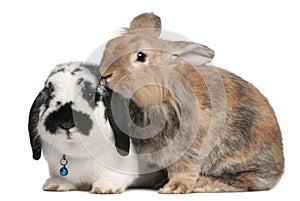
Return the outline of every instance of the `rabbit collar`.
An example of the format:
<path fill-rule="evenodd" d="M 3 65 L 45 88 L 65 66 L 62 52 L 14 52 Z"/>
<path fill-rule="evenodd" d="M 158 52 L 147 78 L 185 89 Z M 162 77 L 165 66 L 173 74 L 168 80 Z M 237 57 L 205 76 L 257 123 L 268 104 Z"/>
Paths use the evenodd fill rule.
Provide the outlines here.
<path fill-rule="evenodd" d="M 60 164 L 62 165 L 62 169 L 61 167 L 59 174 L 60 173 L 61 176 L 67 176 L 69 171 L 68 170 L 66 167 L 66 166 L 68 163 L 68 161 L 65 154 L 63 154 L 61 159 L 60 160 Z"/>

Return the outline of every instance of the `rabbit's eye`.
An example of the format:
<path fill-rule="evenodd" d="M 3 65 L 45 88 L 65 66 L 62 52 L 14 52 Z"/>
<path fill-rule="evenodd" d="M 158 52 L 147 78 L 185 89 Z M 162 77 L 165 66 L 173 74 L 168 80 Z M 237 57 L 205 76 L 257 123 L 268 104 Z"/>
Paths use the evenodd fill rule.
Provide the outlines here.
<path fill-rule="evenodd" d="M 88 101 L 92 101 L 94 98 L 94 93 L 92 92 L 87 92 L 86 97 L 86 98 Z"/>
<path fill-rule="evenodd" d="M 142 52 L 138 52 L 137 55 L 137 61 L 141 62 L 145 62 L 146 60 L 146 56 L 147 58 L 146 54 L 145 54 Z"/>

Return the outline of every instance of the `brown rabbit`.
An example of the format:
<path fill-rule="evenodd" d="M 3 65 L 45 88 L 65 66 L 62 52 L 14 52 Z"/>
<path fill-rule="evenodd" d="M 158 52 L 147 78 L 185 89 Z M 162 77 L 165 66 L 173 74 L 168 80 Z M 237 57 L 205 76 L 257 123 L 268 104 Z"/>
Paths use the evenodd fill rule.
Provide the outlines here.
<path fill-rule="evenodd" d="M 210 62 L 214 56 L 214 52 L 206 46 L 190 42 L 165 40 L 159 39 L 161 31 L 161 23 L 160 18 L 152 13 L 144 13 L 134 18 L 129 28 L 120 36 L 108 41 L 101 63 L 100 70 L 104 81 L 107 86 L 126 97 L 133 99 L 130 105 L 131 125 L 130 136 L 138 154 L 142 154 L 147 161 L 162 168 L 167 167 L 169 182 L 158 192 L 165 193 L 222 192 L 261 190 L 268 190 L 275 186 L 283 172 L 284 162 L 281 132 L 273 110 L 265 97 L 252 85 L 235 75 L 225 70 L 204 64 Z"/>

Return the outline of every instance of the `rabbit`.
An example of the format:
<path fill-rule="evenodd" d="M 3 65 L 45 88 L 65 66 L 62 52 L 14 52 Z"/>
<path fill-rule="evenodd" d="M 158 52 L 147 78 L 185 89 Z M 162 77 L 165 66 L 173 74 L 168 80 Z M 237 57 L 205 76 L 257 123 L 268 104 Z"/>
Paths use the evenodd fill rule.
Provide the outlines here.
<path fill-rule="evenodd" d="M 113 127 L 114 121 L 110 116 L 110 103 L 108 100 L 110 96 L 110 92 L 102 87 L 98 87 L 100 77 L 99 68 L 95 65 L 91 65 L 78 62 L 71 62 L 57 65 L 48 78 L 43 89 L 36 98 L 31 108 L 29 118 L 29 127 L 30 140 L 34 159 L 39 160 L 42 152 L 49 165 L 50 178 L 43 184 L 43 189 L 47 191 L 67 191 L 79 189 L 91 189 L 91 193 L 121 193 L 137 179 L 138 174 L 126 174 L 126 171 L 137 172 L 137 161 L 134 157 L 130 158 L 123 158 L 122 146 L 117 152 L 113 144 L 115 139 L 122 140 L 122 133 L 117 127 Z M 119 171 L 115 170 L 117 167 Z"/>
<path fill-rule="evenodd" d="M 214 51 L 203 45 L 191 42 L 164 40 L 159 38 L 161 31 L 161 18 L 153 13 L 143 13 L 132 20 L 129 27 L 119 36 L 108 41 L 100 65 L 101 81 L 107 87 L 123 96 L 130 101 L 128 112 L 128 133 L 138 155 L 142 153 L 148 162 L 167 169 L 168 181 L 158 192 L 165 194 L 178 194 L 196 192 L 235 192 L 269 190 L 277 184 L 283 173 L 284 161 L 281 131 L 274 112 L 267 99 L 251 84 L 234 74 L 223 69 L 208 65 L 214 56 Z M 128 150 L 130 145 L 123 146 Z"/>

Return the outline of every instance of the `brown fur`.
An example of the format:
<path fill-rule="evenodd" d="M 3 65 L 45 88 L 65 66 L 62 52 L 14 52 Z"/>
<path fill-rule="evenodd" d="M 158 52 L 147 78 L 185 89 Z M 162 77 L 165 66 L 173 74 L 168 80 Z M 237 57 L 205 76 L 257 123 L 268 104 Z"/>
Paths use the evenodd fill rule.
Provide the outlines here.
<path fill-rule="evenodd" d="M 139 30 L 150 29 L 154 31 L 150 34 L 158 34 L 158 36 L 160 32 L 159 30 L 161 27 L 161 22 L 160 18 L 152 13 L 144 13 L 140 15 L 135 17 L 131 22 L 129 29 L 125 28 L 126 31 L 134 31 Z"/>
<path fill-rule="evenodd" d="M 132 99 L 130 111 L 133 122 L 140 127 L 147 127 L 150 123 L 150 112 L 158 119 L 167 119 L 166 123 L 161 131 L 155 136 L 148 139 L 131 138 L 138 153 L 144 154 L 158 152 L 171 143 L 175 145 L 163 150 L 163 158 L 158 155 L 153 155 L 146 160 L 160 166 L 167 165 L 169 181 L 159 192 L 164 193 L 217 192 L 231 191 L 268 190 L 275 186 L 283 172 L 284 163 L 281 133 L 273 110 L 265 97 L 252 85 L 235 75 L 225 70 L 213 67 L 201 66 L 214 56 L 213 51 L 205 46 L 184 42 L 174 42 L 158 39 L 156 34 L 152 31 L 138 33 L 134 30 L 146 28 L 160 28 L 160 18 L 152 14 L 143 14 L 133 19 L 127 33 L 110 41 L 107 45 L 101 64 L 101 72 L 104 77 L 113 74 L 106 83 L 109 87 Z M 141 51 L 146 54 L 148 61 L 144 63 L 133 60 L 136 54 Z M 226 115 L 223 130 L 218 130 L 218 125 L 222 120 L 222 109 Z M 199 55 L 199 63 L 195 63 L 194 57 L 185 57 L 194 54 Z M 213 136 L 220 136 L 209 140 L 208 132 L 211 128 Z M 225 97 L 222 96 L 222 90 L 219 86 L 219 82 L 223 82 Z M 134 136 L 143 135 L 132 127 L 131 132 L 136 132 Z M 215 143 L 214 149 L 210 150 L 211 143 Z M 210 123 L 213 117 L 216 124 Z M 153 110 L 152 106 L 161 106 Z M 188 51 L 181 53 L 184 48 Z M 181 157 L 182 151 L 186 151 Z M 135 32 L 130 32 L 132 28 Z M 225 99 L 225 104 L 221 101 Z M 151 133 L 151 129 L 146 131 Z"/>

